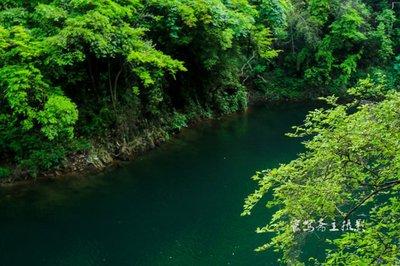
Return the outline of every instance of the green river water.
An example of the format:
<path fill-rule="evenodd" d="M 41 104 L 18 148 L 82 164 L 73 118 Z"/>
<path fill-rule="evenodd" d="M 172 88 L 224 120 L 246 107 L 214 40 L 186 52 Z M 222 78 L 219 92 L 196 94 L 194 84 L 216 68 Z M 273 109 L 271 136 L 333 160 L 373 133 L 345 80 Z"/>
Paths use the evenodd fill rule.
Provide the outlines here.
<path fill-rule="evenodd" d="M 124 166 L 99 175 L 37 184 L 28 187 L 1 190 L 0 201 L 0 265 L 11 266 L 67 266 L 106 265 L 118 266 L 133 265 L 277 265 L 277 255 L 272 252 L 257 254 L 252 250 L 268 240 L 267 235 L 257 235 L 254 229 L 267 223 L 269 216 L 268 210 L 258 205 L 252 217 L 240 217 L 244 198 L 256 188 L 250 177 L 255 171 L 277 166 L 294 158 L 303 149 L 299 140 L 285 137 L 283 133 L 291 131 L 291 126 L 300 124 L 310 106 L 286 104 L 276 107 L 254 107 L 244 114 L 233 115 L 220 120 L 203 122 L 193 128 L 185 130 L 171 141 Z M 311 253 L 318 245 L 307 247 Z"/>

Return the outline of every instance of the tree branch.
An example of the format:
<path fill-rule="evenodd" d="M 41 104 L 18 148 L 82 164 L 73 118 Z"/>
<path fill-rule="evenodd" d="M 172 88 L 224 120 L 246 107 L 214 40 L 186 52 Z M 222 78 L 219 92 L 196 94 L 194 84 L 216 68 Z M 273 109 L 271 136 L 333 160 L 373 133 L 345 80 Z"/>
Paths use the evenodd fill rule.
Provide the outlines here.
<path fill-rule="evenodd" d="M 366 201 L 383 191 L 391 188 L 399 184 L 400 184 L 400 180 L 394 180 L 396 181 L 392 181 L 385 183 L 378 187 L 379 188 L 369 194 L 365 197 L 355 206 L 348 212 L 344 218 L 344 220 L 348 220 L 351 214 L 364 204 Z"/>

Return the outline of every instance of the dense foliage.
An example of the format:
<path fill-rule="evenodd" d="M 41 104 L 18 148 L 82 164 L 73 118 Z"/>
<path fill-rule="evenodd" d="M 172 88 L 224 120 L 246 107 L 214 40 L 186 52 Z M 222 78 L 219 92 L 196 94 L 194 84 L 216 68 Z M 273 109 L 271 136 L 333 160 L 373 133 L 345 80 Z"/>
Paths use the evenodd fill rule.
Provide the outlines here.
<path fill-rule="evenodd" d="M 8 168 L 13 167 L 18 176 L 30 176 L 62 164 L 72 153 L 92 153 L 88 160 L 93 163 L 101 152 L 113 157 L 126 157 L 136 149 L 139 142 L 154 142 L 168 137 L 168 132 L 179 129 L 195 118 L 234 112 L 245 108 L 249 98 L 278 99 L 308 98 L 333 93 L 343 96 L 344 88 L 355 83 L 359 77 L 385 75 L 393 87 L 396 83 L 400 62 L 400 56 L 396 60 L 399 32 L 395 5 L 385 1 L 380 1 L 246 0 L 168 0 L 164 1 L 142 0 L 65 0 L 9 1 L 0 2 L 0 91 L 1 95 L 0 118 L 0 138 L 2 173 L 10 173 Z"/>
<path fill-rule="evenodd" d="M 1 159 L 5 167 L 17 165 L 18 174 L 33 175 L 61 164 L 68 154 L 86 150 L 89 146 L 88 140 L 99 139 L 107 144 L 118 143 L 107 149 L 113 153 L 130 153 L 130 141 L 152 127 L 174 130 L 186 125 L 187 120 L 211 113 L 222 114 L 236 111 L 245 108 L 247 103 L 247 93 L 242 83 L 241 68 L 250 56 L 264 62 L 278 54 L 271 48 L 272 40 L 267 26 L 256 22 L 259 14 L 256 8 L 246 1 L 194 0 L 190 1 L 114 0 L 58 0 L 44 1 L 1 1 L 0 6 L 0 135 Z M 1 175 L 11 172 L 3 167 Z"/>
<path fill-rule="evenodd" d="M 268 23 L 273 29 L 277 38 L 275 46 L 282 51 L 274 64 L 267 69 L 260 69 L 263 79 L 257 81 L 258 87 L 267 93 L 278 96 L 292 97 L 336 94 L 343 96 L 347 87 L 351 86 L 360 78 L 383 71 L 387 74 L 390 83 L 394 83 L 398 74 L 398 68 L 394 69 L 398 63 L 399 36 L 398 18 L 399 6 L 395 1 L 327 0 L 292 0 L 285 10 L 286 16 L 284 31 L 282 31 L 282 23 Z M 276 13 L 281 9 L 275 7 Z M 279 1 L 265 1 L 274 3 Z M 281 25 L 277 29 L 275 24 Z"/>

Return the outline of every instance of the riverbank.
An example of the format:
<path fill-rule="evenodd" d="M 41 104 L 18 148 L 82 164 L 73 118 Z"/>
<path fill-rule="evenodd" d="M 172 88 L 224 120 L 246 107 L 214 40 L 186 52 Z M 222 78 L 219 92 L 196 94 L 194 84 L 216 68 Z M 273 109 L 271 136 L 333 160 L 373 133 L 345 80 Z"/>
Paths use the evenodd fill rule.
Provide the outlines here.
<path fill-rule="evenodd" d="M 143 130 L 143 132 L 127 142 L 119 143 L 118 141 L 114 142 L 104 139 L 100 142 L 95 140 L 91 140 L 91 148 L 83 152 L 79 152 L 68 155 L 60 165 L 51 170 L 38 173 L 37 177 L 32 177 L 25 175 L 21 175 L 17 168 L 8 178 L 4 178 L 0 180 L 0 186 L 11 186 L 28 185 L 36 182 L 64 178 L 89 175 L 98 173 L 108 169 L 117 167 L 124 162 L 133 160 L 144 153 L 155 148 L 170 139 L 172 135 L 178 132 L 169 132 L 166 128 L 158 127 L 154 127 Z"/>
<path fill-rule="evenodd" d="M 98 173 L 119 167 L 127 162 L 132 161 L 163 144 L 180 133 L 182 128 L 192 128 L 204 121 L 221 119 L 234 114 L 234 113 L 223 115 L 212 114 L 208 113 L 207 116 L 199 114 L 198 116 L 191 117 L 189 121 L 185 121 L 184 126 L 178 130 L 176 128 L 172 129 L 169 125 L 152 125 L 145 128 L 131 139 L 113 142 L 111 139 L 94 139 L 90 140 L 90 149 L 80 152 L 69 154 L 61 164 L 53 169 L 39 173 L 33 178 L 29 176 L 23 175 L 16 169 L 10 177 L 1 179 L 0 186 L 4 187 L 29 185 L 38 182 L 55 180 L 59 179 L 80 177 Z M 279 105 L 285 103 L 294 103 L 314 101 L 313 99 L 271 99 L 259 92 L 255 91 L 250 91 L 248 95 L 248 108 L 242 112 L 247 112 L 251 107 L 262 105 Z"/>

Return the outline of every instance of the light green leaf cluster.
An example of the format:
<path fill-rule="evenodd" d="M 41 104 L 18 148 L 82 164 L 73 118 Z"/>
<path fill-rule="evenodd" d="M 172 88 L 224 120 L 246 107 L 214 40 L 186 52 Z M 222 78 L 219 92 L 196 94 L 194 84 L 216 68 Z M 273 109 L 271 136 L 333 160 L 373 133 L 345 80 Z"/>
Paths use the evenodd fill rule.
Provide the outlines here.
<path fill-rule="evenodd" d="M 363 104 L 356 102 L 344 105 L 336 103 L 337 97 L 326 98 L 334 106 L 330 109 L 318 109 L 310 113 L 301 127 L 295 127 L 295 132 L 291 136 L 303 137 L 307 136 L 309 140 L 304 142 L 306 151 L 293 161 L 274 169 L 257 173 L 253 179 L 258 183 L 258 189 L 245 200 L 243 215 L 249 215 L 256 204 L 267 194 L 272 194 L 273 199 L 268 202 L 267 208 L 274 207 L 278 209 L 274 214 L 267 226 L 257 230 L 260 233 L 274 232 L 273 236 L 268 244 L 258 249 L 273 248 L 284 253 L 284 262 L 291 264 L 299 261 L 298 252 L 307 232 L 294 232 L 291 227 L 295 219 L 307 220 L 320 219 L 341 221 L 354 217 L 361 207 L 370 210 L 370 220 L 365 231 L 360 234 L 354 232 L 347 234 L 333 242 L 335 248 L 330 251 L 325 265 L 395 265 L 400 261 L 399 230 L 398 219 L 400 179 L 400 157 L 398 151 L 400 147 L 400 114 L 400 93 L 390 93 L 383 102 Z M 363 87 L 373 87 L 371 78 L 359 81 L 357 92 Z"/>
<path fill-rule="evenodd" d="M 41 130 L 48 139 L 52 140 L 60 136 L 64 136 L 70 139 L 74 137 L 74 126 L 78 118 L 78 113 L 76 105 L 70 101 L 67 97 L 58 95 L 54 95 L 49 97 L 49 98 L 45 104 L 43 109 L 38 115 L 38 120 L 42 126 Z"/>
<path fill-rule="evenodd" d="M 374 100 L 372 101 L 382 100 L 388 93 L 390 89 L 388 88 L 386 75 L 381 73 L 377 73 L 374 77 L 369 75 L 364 79 L 360 79 L 354 87 L 348 89 L 348 94 L 353 96 L 357 99 L 362 100 Z"/>

